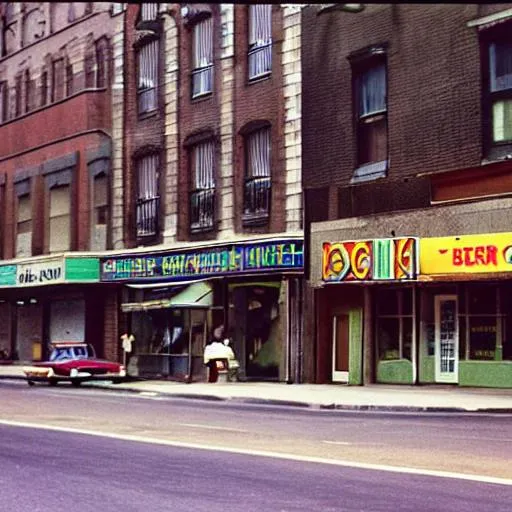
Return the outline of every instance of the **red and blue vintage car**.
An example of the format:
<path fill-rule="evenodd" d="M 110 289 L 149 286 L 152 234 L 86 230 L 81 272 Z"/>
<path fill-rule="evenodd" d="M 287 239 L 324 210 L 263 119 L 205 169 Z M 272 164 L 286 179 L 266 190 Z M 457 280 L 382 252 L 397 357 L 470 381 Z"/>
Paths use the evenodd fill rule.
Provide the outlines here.
<path fill-rule="evenodd" d="M 126 376 L 125 367 L 119 363 L 96 358 L 94 349 L 91 345 L 86 343 L 61 341 L 63 342 L 53 342 L 49 360 L 41 362 L 36 362 L 29 366 L 23 368 L 28 384 L 33 386 L 35 382 L 46 382 L 50 385 L 55 385 L 61 381 L 66 381 L 77 387 L 83 382 L 90 380 L 110 380 L 114 382 L 121 382 Z"/>

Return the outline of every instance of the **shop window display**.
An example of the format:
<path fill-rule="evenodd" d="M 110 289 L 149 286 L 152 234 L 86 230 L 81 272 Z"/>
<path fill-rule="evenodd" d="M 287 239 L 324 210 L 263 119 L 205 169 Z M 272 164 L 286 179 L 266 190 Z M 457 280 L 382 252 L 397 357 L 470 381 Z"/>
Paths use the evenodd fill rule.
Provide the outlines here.
<path fill-rule="evenodd" d="M 376 332 L 378 348 L 378 354 L 379 360 L 389 360 L 406 359 L 411 360 L 412 345 L 413 339 L 413 313 L 414 309 L 413 298 L 413 292 L 411 288 L 404 288 L 399 290 L 395 289 L 386 289 L 378 290 L 376 294 L 376 301 L 377 307 Z"/>

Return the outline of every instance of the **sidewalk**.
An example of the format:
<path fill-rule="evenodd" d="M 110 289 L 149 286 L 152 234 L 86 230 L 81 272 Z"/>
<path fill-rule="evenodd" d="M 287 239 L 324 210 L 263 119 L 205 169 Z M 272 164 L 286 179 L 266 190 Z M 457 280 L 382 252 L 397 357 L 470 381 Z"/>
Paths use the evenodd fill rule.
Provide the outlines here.
<path fill-rule="evenodd" d="M 269 383 L 265 382 L 203 383 L 188 384 L 162 380 L 138 380 L 119 384 L 96 382 L 84 383 L 83 386 L 112 390 L 182 398 L 191 398 L 213 400 L 228 400 L 233 402 L 274 405 L 285 405 L 324 409 L 420 412 L 481 412 L 512 413 L 512 389 L 466 388 L 443 385 L 414 386 L 373 384 L 365 386 L 334 385 Z M 0 365 L 0 379 L 23 379 L 22 367 L 15 365 Z"/>

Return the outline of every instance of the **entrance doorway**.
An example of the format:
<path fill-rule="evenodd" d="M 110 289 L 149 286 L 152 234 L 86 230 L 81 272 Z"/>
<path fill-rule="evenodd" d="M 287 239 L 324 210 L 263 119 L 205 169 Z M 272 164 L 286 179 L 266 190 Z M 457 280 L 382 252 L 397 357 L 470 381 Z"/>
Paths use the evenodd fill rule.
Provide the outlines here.
<path fill-rule="evenodd" d="M 332 382 L 343 382 L 348 383 L 349 375 L 349 345 L 350 337 L 349 314 L 338 314 L 333 317 L 332 359 Z"/>
<path fill-rule="evenodd" d="M 459 338 L 458 321 L 458 303 L 456 295 L 437 295 L 435 298 L 435 381 L 441 383 L 458 383 Z"/>

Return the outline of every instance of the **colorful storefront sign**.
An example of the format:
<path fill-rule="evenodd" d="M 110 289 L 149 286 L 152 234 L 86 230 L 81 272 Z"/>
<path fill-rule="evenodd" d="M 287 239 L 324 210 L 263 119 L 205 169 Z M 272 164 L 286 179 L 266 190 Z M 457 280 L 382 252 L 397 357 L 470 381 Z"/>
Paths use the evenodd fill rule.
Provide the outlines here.
<path fill-rule="evenodd" d="M 101 273 L 100 280 L 109 282 L 116 281 L 149 279 L 153 280 L 174 281 L 223 275 L 231 275 L 245 273 L 258 273 L 274 271 L 302 271 L 304 263 L 303 254 L 303 240 L 299 239 L 232 244 L 222 246 L 175 251 L 159 254 L 129 255 L 105 258 L 101 258 Z"/>
<path fill-rule="evenodd" d="M 512 233 L 496 233 L 491 234 L 465 235 L 454 237 L 424 238 L 420 240 L 420 272 L 425 275 L 446 274 L 512 272 Z"/>
<path fill-rule="evenodd" d="M 367 241 L 323 242 L 322 280 L 326 282 L 384 280 L 411 280 L 416 278 L 417 272 L 417 238 L 407 238 L 378 239 Z"/>
<path fill-rule="evenodd" d="M 99 282 L 99 259 L 96 257 L 67 257 L 60 256 L 42 260 L 38 260 L 15 264 L 4 265 L 0 265 L 0 287 L 23 287 L 49 285 L 67 282 Z"/>

